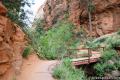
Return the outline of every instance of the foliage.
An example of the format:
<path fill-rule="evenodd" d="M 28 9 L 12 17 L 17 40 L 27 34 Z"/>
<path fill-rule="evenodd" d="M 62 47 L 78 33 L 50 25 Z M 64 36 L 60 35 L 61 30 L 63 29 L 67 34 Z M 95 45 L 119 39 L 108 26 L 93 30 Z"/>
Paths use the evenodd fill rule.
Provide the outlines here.
<path fill-rule="evenodd" d="M 120 35 L 114 35 L 116 36 L 109 37 L 106 42 L 106 44 L 110 44 L 107 46 L 110 48 L 112 48 L 120 46 Z"/>
<path fill-rule="evenodd" d="M 95 11 L 95 6 L 92 1 L 93 0 L 80 0 L 80 1 L 82 8 L 84 8 L 90 12 L 91 12 L 91 13 Z"/>
<path fill-rule="evenodd" d="M 91 33 L 92 35 L 92 22 L 91 24 L 92 20 L 92 16 L 91 13 L 93 13 L 95 8 L 94 3 L 93 5 L 92 0 L 79 0 L 80 2 L 80 4 L 84 11 L 85 10 L 86 10 L 88 14 L 89 24 L 90 37 L 92 37 Z M 80 17 L 82 21 L 82 17 L 80 15 Z M 82 13 L 81 14 L 82 16 Z"/>
<path fill-rule="evenodd" d="M 40 41 L 40 53 L 42 56 L 46 56 L 44 57 L 48 59 L 54 59 L 58 57 L 56 56 L 60 56 L 66 53 L 67 47 L 67 43 L 69 40 L 70 38 L 71 40 L 72 34 L 72 29 L 73 25 L 67 22 L 59 22 L 61 23 L 57 23 L 53 28 L 48 31 L 42 36 L 41 37 L 39 41 Z"/>
<path fill-rule="evenodd" d="M 96 74 L 99 76 L 104 76 L 106 72 L 107 73 L 108 72 L 109 73 L 113 70 L 117 69 L 115 68 L 117 67 L 113 64 L 103 63 L 99 63 L 95 65 L 94 68 L 96 70 Z"/>
<path fill-rule="evenodd" d="M 34 50 L 34 51 L 39 52 L 40 52 L 40 38 L 42 35 L 37 31 L 31 29 L 31 28 L 27 28 L 29 29 L 26 29 L 27 34 L 29 39 L 31 40 L 29 41 L 31 45 Z M 40 54 L 39 55 L 40 57 Z M 41 56 L 42 58 L 42 55 Z"/>
<path fill-rule="evenodd" d="M 69 48 L 73 48 L 73 49 L 80 45 L 81 41 L 79 38 L 74 38 L 73 40 L 72 38 L 70 42 L 69 40 Z"/>
<path fill-rule="evenodd" d="M 120 60 L 119 58 L 117 62 L 115 62 L 116 70 L 117 68 L 120 72 Z"/>
<path fill-rule="evenodd" d="M 96 70 L 96 74 L 99 76 L 103 76 L 105 71 L 104 72 L 105 64 L 100 65 L 102 64 L 100 63 L 99 63 L 95 65 L 94 68 Z"/>
<path fill-rule="evenodd" d="M 70 12 L 66 11 L 64 13 L 64 20 L 67 20 L 69 17 L 69 13 Z"/>
<path fill-rule="evenodd" d="M 98 47 L 100 43 L 101 42 L 97 42 L 93 43 L 92 40 L 88 40 L 85 45 L 87 45 L 85 46 L 93 49 L 94 49 Z"/>
<path fill-rule="evenodd" d="M 53 76 L 58 79 L 61 80 L 87 80 L 84 73 L 81 69 L 77 69 L 73 68 L 73 65 L 72 67 L 70 59 L 64 59 L 63 62 L 64 63 L 62 63 L 55 68 L 53 72 Z"/>
<path fill-rule="evenodd" d="M 119 36 L 120 34 L 120 28 L 117 33 Z"/>
<path fill-rule="evenodd" d="M 118 34 L 113 34 L 115 35 L 108 36 L 98 39 L 96 39 L 87 43 L 86 45 L 91 48 L 96 48 L 100 46 L 103 46 L 107 48 L 113 48 L 114 49 L 116 47 L 120 46 L 120 35 Z"/>
<path fill-rule="evenodd" d="M 43 34 L 45 32 L 43 28 L 44 24 L 44 20 L 38 19 L 36 19 L 33 24 L 35 28 L 35 32 L 36 31 L 41 34 Z"/>
<path fill-rule="evenodd" d="M 109 73 L 113 70 L 119 69 L 120 67 L 119 59 L 120 61 L 119 56 L 115 50 L 108 49 L 104 51 L 100 60 L 100 62 L 95 65 L 94 68 L 96 70 L 96 74 L 99 76 L 103 76 L 106 74 L 104 73 Z M 112 63 L 108 62 L 111 61 L 112 61 Z"/>
<path fill-rule="evenodd" d="M 88 5 L 88 9 L 90 13 L 91 11 L 91 13 L 95 11 L 95 6 L 92 2 L 92 0 L 89 0 Z"/>
<path fill-rule="evenodd" d="M 8 11 L 8 12 L 7 16 L 14 22 L 23 27 L 25 26 L 27 21 L 28 21 L 29 18 L 28 18 L 27 14 L 31 14 L 31 12 L 27 10 L 24 9 L 25 5 L 26 6 L 30 7 L 31 6 L 31 2 L 30 4 L 28 0 L 3 0 L 3 4 L 7 7 Z"/>
<path fill-rule="evenodd" d="M 30 46 L 27 46 L 24 51 L 22 55 L 24 58 L 28 58 L 26 57 L 30 54 L 31 50 Z"/>
<path fill-rule="evenodd" d="M 42 29 L 43 25 L 42 26 L 41 21 L 39 21 L 36 23 L 36 27 L 37 26 L 35 30 L 33 30 L 29 29 L 27 32 L 29 37 L 31 40 L 31 44 L 33 48 L 34 48 L 37 53 L 38 51 L 38 55 L 44 59 L 55 59 L 59 57 L 60 58 L 62 58 L 65 54 L 66 52 L 67 54 L 67 48 L 70 47 L 74 47 L 78 45 L 79 39 L 74 39 L 73 36 L 73 26 L 70 22 L 64 21 L 59 22 L 52 27 L 52 28 L 47 31 L 44 31 L 44 29 L 37 30 L 37 27 L 41 27 Z"/>
<path fill-rule="evenodd" d="M 106 49 L 103 53 L 99 63 L 97 63 L 94 67 L 95 71 L 96 69 L 96 74 L 99 76 L 103 76 L 106 74 L 104 73 L 109 73 L 113 70 L 117 70 L 115 69 L 119 70 L 120 68 L 120 61 L 119 63 L 120 59 L 118 54 L 114 49 L 114 48 L 120 46 L 120 36 L 117 32 L 117 35 L 116 33 L 112 35 L 109 35 L 103 36 L 99 38 L 92 41 L 90 41 L 87 43 L 87 47 L 89 47 L 93 49 L 96 49 L 98 47 L 103 47 L 103 45 Z M 111 62 L 113 63 L 108 63 Z"/>
<path fill-rule="evenodd" d="M 113 58 L 111 57 L 113 57 L 117 54 L 115 50 L 106 49 L 108 50 L 104 51 L 104 53 L 103 53 L 101 58 L 102 62 L 105 62 L 111 59 Z"/>

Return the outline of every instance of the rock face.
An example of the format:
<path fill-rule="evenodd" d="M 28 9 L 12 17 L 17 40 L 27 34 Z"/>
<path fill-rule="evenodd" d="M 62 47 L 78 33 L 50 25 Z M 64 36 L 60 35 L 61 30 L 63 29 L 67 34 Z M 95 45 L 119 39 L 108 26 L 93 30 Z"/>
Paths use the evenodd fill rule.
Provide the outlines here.
<path fill-rule="evenodd" d="M 0 2 L 0 80 L 14 80 L 9 77 L 13 76 L 13 74 L 18 73 L 18 72 L 20 69 L 20 67 L 22 63 L 22 56 L 21 56 L 25 46 L 25 39 L 24 35 L 25 36 L 23 32 L 21 30 L 16 24 L 12 23 L 10 19 L 9 19 L 5 16 L 7 12 L 7 10 Z"/>
<path fill-rule="evenodd" d="M 75 25 L 78 27 L 82 26 L 86 31 L 87 32 L 89 33 L 88 19 L 87 2 L 88 4 L 87 0 L 47 0 L 47 1 L 44 8 L 44 13 L 45 13 L 44 15 L 46 24 L 46 28 L 48 28 L 55 24 L 58 20 L 60 20 L 66 17 L 67 16 L 70 21 Z M 99 36 L 113 32 L 119 29 L 117 28 L 120 28 L 120 0 L 92 0 L 92 2 L 95 8 L 93 13 L 92 14 L 92 18 L 93 34 L 94 32 L 93 36 Z"/>
<path fill-rule="evenodd" d="M 44 9 L 44 5 L 45 4 L 41 5 L 37 11 L 36 16 L 35 14 L 35 19 L 44 19 L 44 14 L 43 7 Z"/>

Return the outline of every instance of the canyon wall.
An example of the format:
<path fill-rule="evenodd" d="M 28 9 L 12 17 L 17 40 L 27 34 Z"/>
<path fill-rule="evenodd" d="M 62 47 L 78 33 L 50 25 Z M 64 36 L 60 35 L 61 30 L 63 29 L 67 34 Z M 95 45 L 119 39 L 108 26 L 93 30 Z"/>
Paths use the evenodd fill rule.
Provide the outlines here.
<path fill-rule="evenodd" d="M 47 1 L 44 7 L 44 12 L 45 24 L 45 28 L 49 28 L 53 26 L 56 22 L 65 18 L 69 18 L 67 19 L 72 22 L 77 28 L 81 28 L 80 27 L 84 28 L 85 31 L 89 34 L 88 18 L 87 3 L 88 3 L 87 0 L 47 0 Z M 91 13 L 92 17 L 92 20 L 93 34 L 91 35 L 95 36 L 99 36 L 110 33 L 116 31 L 120 28 L 120 0 L 92 0 L 92 3 L 94 7 L 95 8 L 93 13 Z"/>
<path fill-rule="evenodd" d="M 6 17 L 7 9 L 3 6 L 1 2 L 0 3 L 0 80 L 14 80 L 15 74 L 18 74 L 20 70 L 20 68 L 22 64 L 22 56 L 21 56 L 25 47 L 26 42 L 25 37 L 25 35 L 19 27 L 20 26 L 18 26 L 12 22 L 11 21 L 10 19 Z"/>

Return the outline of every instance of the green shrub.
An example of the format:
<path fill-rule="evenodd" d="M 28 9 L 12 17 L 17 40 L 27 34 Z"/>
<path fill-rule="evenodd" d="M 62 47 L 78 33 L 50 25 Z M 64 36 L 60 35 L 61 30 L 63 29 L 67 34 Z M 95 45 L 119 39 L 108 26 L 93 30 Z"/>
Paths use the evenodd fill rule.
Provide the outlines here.
<path fill-rule="evenodd" d="M 118 53 L 114 50 L 109 49 L 105 50 L 102 54 L 101 61 L 104 62 L 105 62 L 112 59 L 114 57 L 116 57 L 114 56 Z"/>
<path fill-rule="evenodd" d="M 115 69 L 119 70 L 120 66 L 120 61 L 119 63 L 120 59 L 116 51 L 111 49 L 106 49 L 103 53 L 99 63 L 97 63 L 94 67 L 95 71 L 96 69 L 96 74 L 99 76 L 104 76 L 105 73 L 109 73 L 113 70 L 117 70 Z M 109 61 L 112 61 L 112 63 L 109 63 Z"/>
<path fill-rule="evenodd" d="M 66 75 L 62 74 L 67 71 L 67 68 L 62 65 L 57 66 L 54 70 L 53 75 L 56 79 L 57 78 L 60 79 Z"/>
<path fill-rule="evenodd" d="M 119 60 L 115 62 L 116 70 L 117 68 L 120 72 L 120 58 Z"/>
<path fill-rule="evenodd" d="M 116 34 L 113 35 L 104 37 L 100 39 L 96 39 L 89 43 L 88 46 L 92 48 L 95 48 L 103 45 L 103 43 L 105 47 L 106 45 L 106 48 L 114 48 L 118 46 L 120 46 L 120 35 Z"/>
<path fill-rule="evenodd" d="M 100 42 L 94 43 L 90 41 L 87 41 L 86 46 L 87 47 L 91 48 L 92 49 L 96 49 L 98 46 L 99 48 Z"/>
<path fill-rule="evenodd" d="M 40 19 L 37 19 L 34 21 L 35 31 L 42 35 L 45 31 L 44 30 L 43 28 L 44 26 L 45 21 Z"/>
<path fill-rule="evenodd" d="M 87 80 L 84 73 L 81 69 L 77 69 L 73 68 L 73 65 L 72 67 L 70 59 L 64 59 L 62 64 L 58 65 L 53 71 L 53 76 L 58 79 L 61 80 Z"/>
<path fill-rule="evenodd" d="M 119 36 L 120 34 L 120 28 L 117 33 Z"/>
<path fill-rule="evenodd" d="M 111 71 L 116 69 L 116 68 L 115 64 L 107 64 L 106 62 L 105 71 L 106 72 L 110 73 Z"/>
<path fill-rule="evenodd" d="M 110 73 L 111 71 L 116 69 L 116 66 L 113 64 L 103 63 L 99 63 L 95 65 L 94 68 L 96 70 L 96 74 L 99 76 L 104 76 L 105 73 Z"/>
<path fill-rule="evenodd" d="M 103 63 L 101 66 L 101 63 L 99 63 L 95 65 L 94 68 L 96 70 L 96 74 L 99 76 L 103 76 L 105 71 L 104 72 L 105 66 Z"/>
<path fill-rule="evenodd" d="M 40 44 L 39 49 L 41 50 L 39 50 L 40 52 L 38 53 L 48 59 L 56 59 L 58 55 L 59 56 L 60 56 L 66 53 L 67 49 L 67 47 L 70 45 L 67 45 L 67 44 L 72 37 L 72 31 L 73 25 L 68 22 L 60 22 L 56 24 L 53 28 L 49 30 L 42 36 L 41 36 L 38 44 Z"/>
<path fill-rule="evenodd" d="M 61 21 L 55 24 L 52 28 L 45 32 L 42 28 L 43 24 L 41 24 L 41 21 L 37 20 L 35 24 L 37 27 L 33 30 L 34 29 L 29 29 L 28 28 L 27 33 L 31 41 L 31 44 L 34 49 L 38 54 L 41 58 L 46 59 L 51 59 L 62 58 L 67 52 L 67 48 L 74 48 L 79 44 L 80 40 L 77 38 L 73 38 L 73 31 L 74 25 L 73 25 L 69 22 L 65 21 Z"/>
<path fill-rule="evenodd" d="M 25 59 L 30 53 L 31 49 L 28 45 L 24 50 L 23 54 L 22 55 Z"/>
<path fill-rule="evenodd" d="M 106 44 L 109 44 L 107 46 L 110 48 L 112 48 L 120 46 L 120 36 L 119 35 L 115 35 L 110 37 L 106 40 Z"/>

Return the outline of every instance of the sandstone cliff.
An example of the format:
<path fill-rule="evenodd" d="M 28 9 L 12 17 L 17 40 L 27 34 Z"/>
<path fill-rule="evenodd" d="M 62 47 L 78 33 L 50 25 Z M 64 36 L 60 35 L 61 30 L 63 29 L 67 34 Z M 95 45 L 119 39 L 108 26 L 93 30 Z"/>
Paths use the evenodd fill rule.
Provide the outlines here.
<path fill-rule="evenodd" d="M 23 32 L 21 30 L 16 24 L 12 23 L 10 19 L 9 19 L 5 16 L 7 12 L 7 10 L 0 2 L 0 80 L 13 80 L 13 75 L 15 75 L 15 73 L 18 73 L 20 69 L 20 67 L 22 63 L 22 56 L 21 56 L 25 46 L 25 39 L 24 35 L 25 36 Z"/>
<path fill-rule="evenodd" d="M 57 22 L 57 21 L 62 19 L 66 17 L 67 16 L 69 21 L 74 22 L 72 23 L 78 27 L 82 26 L 86 31 L 88 33 L 89 33 L 88 22 L 88 13 L 86 7 L 87 0 L 47 0 L 47 1 L 44 8 L 44 15 L 46 27 L 47 28 L 51 27 L 51 26 Z M 99 36 L 116 31 L 116 29 L 117 31 L 119 27 L 120 29 L 120 0 L 92 0 L 92 2 L 95 8 L 94 12 L 92 14 L 92 21 L 93 31 L 94 29 L 93 33 L 93 36 Z"/>

